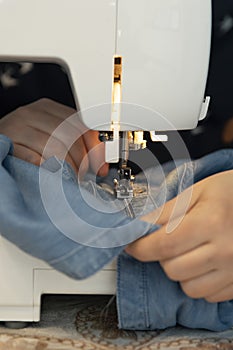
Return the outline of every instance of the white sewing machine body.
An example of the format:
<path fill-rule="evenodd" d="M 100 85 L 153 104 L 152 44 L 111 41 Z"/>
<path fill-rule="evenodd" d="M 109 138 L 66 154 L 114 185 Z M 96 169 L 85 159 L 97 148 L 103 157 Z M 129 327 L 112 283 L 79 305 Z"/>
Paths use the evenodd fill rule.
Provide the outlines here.
<path fill-rule="evenodd" d="M 192 129 L 205 116 L 208 102 L 203 103 L 208 70 L 211 35 L 211 0 L 49 0 L 0 0 L 0 61 L 54 62 L 62 65 L 67 71 L 76 101 L 84 122 L 90 129 L 119 131 L 134 130 L 152 130 L 163 131 L 175 129 Z M 0 295 L 0 321 L 40 321 L 40 297 L 45 293 L 96 294 L 112 294 L 115 290 L 115 268 L 108 267 L 85 281 L 75 281 L 50 268 L 47 264 L 26 254 L 0 236 L 0 254 L 2 263 L 0 269 L 1 290 Z M 116 117 L 113 111 L 112 95 L 113 91 L 114 57 L 122 57 L 120 113 Z"/>
<path fill-rule="evenodd" d="M 85 280 L 79 281 L 74 280 L 55 270 L 41 260 L 34 258 L 18 249 L 17 247 L 0 236 L 0 254 L 2 263 L 0 265 L 1 288 L 0 297 L 0 321 L 36 322 L 40 320 L 41 296 L 45 294 L 114 294 L 116 289 L 116 273 L 115 264 L 113 263 L 93 276 Z"/>

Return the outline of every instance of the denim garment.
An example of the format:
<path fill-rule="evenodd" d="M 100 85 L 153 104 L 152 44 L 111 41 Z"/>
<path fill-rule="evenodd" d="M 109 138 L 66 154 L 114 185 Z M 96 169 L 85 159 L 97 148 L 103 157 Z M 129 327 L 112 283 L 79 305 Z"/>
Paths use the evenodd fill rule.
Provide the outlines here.
<path fill-rule="evenodd" d="M 75 175 L 70 167 L 54 158 L 49 159 L 43 166 L 41 180 L 39 176 L 39 167 L 32 165 L 8 154 L 13 150 L 10 140 L 4 136 L 0 136 L 0 182 L 1 186 L 0 209 L 0 233 L 24 251 L 43 260 L 56 269 L 76 279 L 86 278 L 99 270 L 108 263 L 122 251 L 125 246 L 121 243 L 129 242 L 148 232 L 151 225 L 138 219 L 130 220 L 123 209 L 117 207 L 116 201 L 106 202 L 106 196 L 111 196 L 100 188 L 104 199 L 99 198 L 86 190 L 83 186 L 78 186 Z M 50 218 L 46 211 L 42 199 L 41 187 L 44 191 L 43 196 L 47 202 Z M 60 182 L 61 178 L 65 196 L 66 202 L 59 191 Z M 99 187 L 93 183 L 93 188 Z M 67 211 L 67 202 L 70 206 Z"/>
<path fill-rule="evenodd" d="M 163 329 L 174 326 L 177 324 L 191 328 L 201 328 L 216 331 L 222 331 L 227 329 L 233 327 L 233 300 L 219 303 L 210 303 L 202 299 L 193 299 L 185 295 L 178 283 L 170 280 L 166 275 L 158 262 L 143 263 L 136 260 L 123 251 L 118 258 L 117 300 L 119 327 L 124 329 L 139 330 L 146 330 Z M 166 181 L 160 183 L 159 190 L 154 189 L 157 195 L 153 195 L 158 206 L 162 205 L 164 198 L 160 195 L 165 193 L 166 199 L 168 201 L 194 183 L 214 174 L 220 172 L 233 169 L 233 150 L 221 150 L 192 162 L 181 161 L 177 170 L 172 170 L 173 163 L 167 163 L 164 167 L 165 173 L 167 174 Z M 155 187 L 159 185 L 159 179 L 156 175 L 156 169 L 149 169 L 147 173 L 149 179 L 155 179 L 154 183 Z"/>
<path fill-rule="evenodd" d="M 0 158 L 1 162 L 0 173 L 1 192 L 0 209 L 0 231 L 2 235 L 28 253 L 44 260 L 56 269 L 74 278 L 85 278 L 99 270 L 118 255 L 118 279 L 117 296 L 119 327 L 129 329 L 148 330 L 173 326 L 177 323 L 189 327 L 223 330 L 233 326 L 233 302 L 211 304 L 201 299 L 193 301 L 183 293 L 178 283 L 170 281 L 166 276 L 158 263 L 140 263 L 123 252 L 124 244 L 156 230 L 158 226 L 145 223 L 138 219 L 131 219 L 127 217 L 122 201 L 115 200 L 112 189 L 112 179 L 117 176 L 116 171 L 111 170 L 107 178 L 97 180 L 93 174 L 88 174 L 83 183 L 79 184 L 71 168 L 55 158 L 48 159 L 40 168 L 11 156 L 12 148 L 10 140 L 4 136 L 0 136 Z M 194 162 L 178 161 L 179 168 L 173 170 L 174 162 L 152 168 L 137 176 L 135 185 L 137 196 L 130 202 L 136 217 L 154 209 L 175 196 L 193 183 L 215 173 L 233 168 L 233 150 L 224 150 L 212 154 Z"/>

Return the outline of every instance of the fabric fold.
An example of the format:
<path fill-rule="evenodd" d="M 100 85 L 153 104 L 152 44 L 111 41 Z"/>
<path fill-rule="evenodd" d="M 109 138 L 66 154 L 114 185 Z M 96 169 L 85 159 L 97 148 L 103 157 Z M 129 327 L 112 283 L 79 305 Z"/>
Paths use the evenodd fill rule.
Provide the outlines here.
<path fill-rule="evenodd" d="M 186 327 L 207 329 L 213 331 L 222 331 L 233 327 L 233 300 L 217 303 L 210 303 L 202 299 L 193 299 L 188 297 L 182 290 L 179 283 L 170 280 L 166 275 L 158 262 L 143 263 L 136 260 L 122 251 L 118 258 L 117 295 L 117 301 L 119 324 L 119 328 L 128 329 L 146 330 L 163 329 L 175 326 L 178 324 Z M 158 206 L 173 198 L 193 184 L 207 177 L 217 173 L 233 169 L 233 150 L 229 149 L 215 152 L 195 161 L 182 161 L 177 169 L 172 169 L 170 165 L 164 165 L 172 171 L 167 173 L 166 179 L 162 181 L 155 195 L 155 201 Z M 156 177 L 156 169 L 148 169 L 148 177 Z"/>
<path fill-rule="evenodd" d="M 56 269 L 74 278 L 80 279 L 88 277 L 98 271 L 116 257 L 124 248 L 126 244 L 148 232 L 151 225 L 136 219 L 132 220 L 128 218 L 124 211 L 108 201 L 97 198 L 86 190 L 83 186 L 75 181 L 75 176 L 72 170 L 67 164 L 56 159 L 47 162 L 46 167 L 39 167 L 16 158 L 7 153 L 11 150 L 12 144 L 8 138 L 0 136 L 0 159 L 1 163 L 0 172 L 1 193 L 0 208 L 0 234 L 24 251 L 43 260 Z M 42 197 L 42 186 L 44 192 Z M 49 215 L 54 214 L 53 218 Z"/>

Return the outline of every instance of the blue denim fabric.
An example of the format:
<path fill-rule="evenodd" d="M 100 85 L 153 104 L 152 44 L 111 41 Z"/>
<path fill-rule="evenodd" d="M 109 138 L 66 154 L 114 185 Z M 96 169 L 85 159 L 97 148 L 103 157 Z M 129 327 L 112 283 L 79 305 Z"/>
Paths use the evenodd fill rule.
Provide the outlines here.
<path fill-rule="evenodd" d="M 233 301 L 217 303 L 209 303 L 203 299 L 193 299 L 184 294 L 179 284 L 170 280 L 165 274 L 159 263 L 156 262 L 146 263 L 139 262 L 124 252 L 118 257 L 118 276 L 117 299 L 119 327 L 124 329 L 145 330 L 163 329 L 177 324 L 191 328 L 201 328 L 216 331 L 221 331 L 233 327 Z M 221 150 L 192 162 L 183 162 L 177 169 L 167 173 L 166 181 L 160 182 L 159 190 L 155 199 L 158 206 L 163 204 L 165 192 L 166 200 L 170 200 L 179 193 L 194 183 L 204 178 L 219 172 L 233 169 L 233 150 Z M 148 173 L 151 178 L 155 178 L 155 185 L 159 184 L 155 169 L 149 169 Z M 165 170 L 172 170 L 172 163 L 165 164 Z"/>
<path fill-rule="evenodd" d="M 27 253 L 42 259 L 58 270 L 74 278 L 85 278 L 99 270 L 118 255 L 118 279 L 117 296 L 119 327 L 127 329 L 148 330 L 165 328 L 179 324 L 189 327 L 222 330 L 233 326 L 233 302 L 211 304 L 201 299 L 197 300 L 190 299 L 182 291 L 178 283 L 173 282 L 168 279 L 158 263 L 140 263 L 123 252 L 124 244 L 156 230 L 158 226 L 145 223 L 138 219 L 128 219 L 121 201 L 115 200 L 112 190 L 112 179 L 118 175 L 113 169 L 105 179 L 96 179 L 93 174 L 88 174 L 85 180 L 79 184 L 71 168 L 55 158 L 48 159 L 40 168 L 11 156 L 12 146 L 8 138 L 0 135 L 0 182 L 1 186 L 0 213 L 0 233 Z M 154 167 L 137 176 L 135 186 L 137 195 L 131 202 L 135 215 L 139 216 L 154 209 L 175 196 L 193 183 L 217 172 L 233 169 L 233 150 L 224 150 L 212 154 L 194 162 L 179 161 L 177 170 L 174 163 L 169 163 L 161 167 Z M 71 210 L 67 211 L 67 207 L 62 195 L 63 193 Z M 41 186 L 45 193 L 41 194 Z"/>
<path fill-rule="evenodd" d="M 47 161 L 42 169 L 42 177 L 39 179 L 39 167 L 32 165 L 8 154 L 13 150 L 10 140 L 4 136 L 0 136 L 0 182 L 1 186 L 0 209 L 0 233 L 24 251 L 38 258 L 42 259 L 56 269 L 76 279 L 86 278 L 102 268 L 121 252 L 124 247 L 121 242 L 131 241 L 148 232 L 150 225 L 137 219 L 130 220 L 124 211 L 116 207 L 116 201 L 110 202 L 96 197 L 82 186 L 78 186 L 74 173 L 65 163 L 63 164 L 54 158 Z M 41 196 L 40 180 L 46 191 L 47 200 L 53 203 L 51 211 L 56 214 L 55 222 L 52 222 L 45 209 Z M 60 202 L 59 191 L 60 179 L 62 179 L 63 190 L 71 210 L 67 214 L 64 200 Z M 69 216 L 70 212 L 78 215 L 71 215 L 72 222 Z M 68 238 L 71 234 L 73 239 Z M 114 240 L 115 246 L 111 244 Z M 77 243 L 80 241 L 85 244 Z"/>

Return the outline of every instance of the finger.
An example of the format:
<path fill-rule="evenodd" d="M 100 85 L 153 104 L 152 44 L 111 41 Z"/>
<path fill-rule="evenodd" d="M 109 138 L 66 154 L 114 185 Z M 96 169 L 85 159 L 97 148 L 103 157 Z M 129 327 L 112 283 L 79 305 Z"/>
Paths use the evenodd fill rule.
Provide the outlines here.
<path fill-rule="evenodd" d="M 37 102 L 30 105 L 29 104 L 27 109 L 21 112 L 25 113 L 24 117 L 30 121 L 33 115 L 33 127 L 52 135 L 63 142 L 69 150 L 69 152 L 79 170 L 82 175 L 86 172 L 90 163 L 93 171 L 101 176 L 107 175 L 109 165 L 105 163 L 104 156 L 104 143 L 100 142 L 98 138 L 98 131 L 86 131 L 88 130 L 83 123 L 81 123 L 78 113 L 69 107 L 48 99 L 42 99 Z M 89 150 L 91 150 L 90 154 L 88 154 L 88 158 L 84 157 Z M 78 151 L 77 144 L 80 148 Z"/>
<path fill-rule="evenodd" d="M 209 242 L 211 233 L 211 228 L 210 221 L 207 222 L 206 218 L 202 213 L 202 204 L 195 207 L 183 218 L 181 223 L 173 230 L 172 234 L 167 234 L 167 230 L 165 225 L 163 226 L 157 231 L 130 244 L 126 249 L 127 253 L 128 253 L 139 260 L 144 261 L 161 261 L 173 258 L 186 253 L 200 246 Z"/>
<path fill-rule="evenodd" d="M 232 300 L 233 300 L 233 283 L 232 283 L 227 286 L 226 286 L 217 292 L 216 292 L 213 294 L 209 295 L 206 297 L 205 298 L 207 301 L 212 303 L 221 302 Z"/>
<path fill-rule="evenodd" d="M 72 129 L 74 128 L 79 131 L 77 136 L 82 136 L 89 130 L 84 124 L 82 121 L 81 114 L 74 109 L 67 106 L 59 103 L 50 99 L 48 99 L 44 98 L 44 99 L 39 100 L 39 106 L 35 106 L 35 104 L 31 105 L 34 109 L 42 112 L 41 115 L 46 115 L 46 113 L 50 115 L 51 116 L 56 116 L 59 120 L 60 118 L 60 123 L 64 122 L 64 121 L 68 123 Z"/>
<path fill-rule="evenodd" d="M 83 138 L 78 138 L 75 142 L 71 147 L 68 154 L 73 160 L 75 164 L 75 165 L 79 170 L 78 169 L 79 178 L 82 179 L 87 171 L 89 167 L 89 161 L 87 153 L 87 150 L 84 143 Z"/>
<path fill-rule="evenodd" d="M 27 111 L 31 111 L 28 114 L 29 118 L 32 114 L 32 112 L 39 113 L 42 119 L 41 127 L 46 126 L 45 120 L 49 116 L 51 120 L 56 118 L 58 121 L 58 125 L 64 122 L 69 124 L 71 130 L 74 129 L 79 131 L 77 135 L 83 135 L 88 129 L 83 123 L 81 118 L 81 114 L 72 108 L 65 105 L 59 103 L 50 99 L 43 98 L 37 102 L 32 103 L 32 104 L 27 106 Z M 51 129 L 49 132 L 51 133 Z"/>
<path fill-rule="evenodd" d="M 41 156 L 43 152 L 44 146 L 45 146 L 48 139 L 48 135 L 38 130 L 35 130 L 30 127 L 26 126 L 22 129 L 22 133 L 15 133 L 13 141 L 15 145 L 16 144 L 26 148 L 40 155 Z"/>
<path fill-rule="evenodd" d="M 14 150 L 13 154 L 14 156 L 23 160 L 27 162 L 31 163 L 35 165 L 40 166 L 45 160 L 42 156 L 42 155 L 34 151 L 33 150 L 22 145 L 16 144 L 14 144 Z M 79 170 L 73 160 L 68 153 L 65 159 L 66 160 L 68 164 L 69 163 L 76 173 L 77 175 L 79 172 Z M 82 176 L 82 172 L 81 175 L 79 176 Z"/>
<path fill-rule="evenodd" d="M 104 142 L 99 141 L 98 132 L 99 131 L 97 131 L 90 130 L 85 133 L 84 134 L 84 140 L 87 148 L 90 165 L 95 174 L 97 174 L 100 176 L 106 176 L 108 172 L 109 166 L 105 161 L 105 147 Z"/>
<path fill-rule="evenodd" d="M 35 112 L 39 112 L 42 116 L 47 114 L 55 116 L 61 120 L 65 120 L 68 117 L 76 113 L 77 113 L 74 109 L 58 102 L 47 98 L 43 98 L 39 100 L 37 100 L 37 101 L 27 105 L 27 109 Z M 30 112 L 29 115 L 31 114 Z"/>
<path fill-rule="evenodd" d="M 78 118 L 74 118 L 74 120 L 71 124 L 71 119 L 67 118 L 75 111 L 68 107 L 50 100 L 46 99 L 42 99 L 27 106 L 27 108 L 23 107 L 18 110 L 20 110 L 19 114 L 20 114 L 24 121 L 24 127 L 30 127 L 33 129 L 58 139 L 66 145 L 69 150 L 73 143 L 78 139 L 82 140 L 82 133 L 80 132 L 81 124 Z"/>
<path fill-rule="evenodd" d="M 48 105 L 44 111 L 36 109 L 34 117 L 36 117 L 36 120 L 33 120 L 32 128 L 38 131 L 47 134 L 48 140 L 45 147 L 43 151 L 44 155 L 44 158 L 48 158 L 49 156 L 56 155 L 62 159 L 66 159 L 72 166 L 75 170 L 79 169 L 79 176 L 83 177 L 86 172 L 87 172 L 89 165 L 87 154 L 87 150 L 84 141 L 83 136 L 80 132 L 80 123 L 77 118 L 71 123 L 69 119 L 64 119 L 62 122 L 62 119 L 49 113 L 56 113 L 64 118 L 65 112 L 61 113 L 61 108 L 66 109 L 67 107 L 62 106 L 58 108 L 57 104 L 53 105 L 52 101 L 48 101 Z M 56 147 L 56 140 L 60 141 L 67 148 L 63 148 L 66 154 L 61 153 L 61 147 Z M 50 153 L 53 148 L 54 150 L 54 154 Z M 69 110 L 68 108 L 68 112 L 66 110 L 66 115 L 68 114 Z M 50 112 L 48 112 L 50 106 Z"/>
<path fill-rule="evenodd" d="M 167 230 L 171 231 L 173 227 L 177 226 L 184 216 L 195 206 L 198 201 L 200 197 L 200 192 L 201 194 L 200 188 L 195 186 L 191 186 L 174 198 L 167 202 L 163 205 L 152 212 L 140 218 L 144 220 L 153 224 L 163 225 L 173 223 L 171 227 Z"/>
<path fill-rule="evenodd" d="M 228 273 L 221 270 L 213 270 L 209 272 L 208 273 L 198 277 L 187 281 L 181 282 L 181 286 L 183 290 L 189 297 L 194 298 L 207 298 L 211 295 L 217 295 L 221 290 L 225 288 L 228 283 L 225 281 L 229 281 L 229 277 Z"/>
<path fill-rule="evenodd" d="M 42 143 L 37 143 L 35 147 L 37 147 L 40 153 L 41 152 L 44 159 L 47 159 L 51 157 L 56 156 L 58 159 L 65 160 L 69 163 L 74 170 L 77 175 L 78 173 L 81 177 L 83 170 L 85 173 L 86 169 L 82 168 L 81 170 L 81 174 L 79 174 L 79 166 L 81 162 L 81 158 L 85 152 L 85 147 L 82 141 L 82 140 L 78 143 L 82 145 L 78 147 L 78 151 L 77 153 L 73 152 L 71 155 L 70 150 L 72 149 L 68 150 L 66 144 L 61 141 L 62 140 L 55 138 L 57 137 L 50 136 L 48 141 L 44 144 L 46 145 L 44 147 Z M 49 136 L 42 133 L 40 133 L 42 138 L 47 136 Z"/>
<path fill-rule="evenodd" d="M 20 152 L 20 158 L 26 160 L 25 156 L 23 154 L 23 148 L 27 149 L 26 156 L 29 161 L 30 157 L 36 157 L 35 153 L 40 156 L 43 161 L 51 157 L 56 156 L 60 159 L 65 160 L 71 165 L 76 173 L 78 173 L 78 167 L 72 157 L 69 153 L 66 146 L 62 141 L 47 134 L 38 130 L 28 127 L 24 127 L 24 145 L 21 144 L 21 138 L 16 135 L 14 142 L 22 147 L 16 152 Z M 39 163 L 39 159 L 35 161 L 32 158 L 32 163 L 37 164 Z"/>
<path fill-rule="evenodd" d="M 33 164 L 39 166 L 44 160 L 40 154 L 24 146 L 18 144 L 14 144 L 14 150 L 13 155 L 16 157 Z"/>
<path fill-rule="evenodd" d="M 25 123 L 24 127 L 30 128 L 36 130 L 60 140 L 69 148 L 80 136 L 79 124 L 80 124 L 77 120 L 76 123 L 70 123 L 69 119 L 64 118 L 64 120 L 59 117 L 55 110 L 50 111 L 46 110 L 44 111 L 40 109 L 35 109 L 34 105 L 31 107 L 26 109 L 22 109 L 21 113 Z"/>
<path fill-rule="evenodd" d="M 203 245 L 175 258 L 163 261 L 160 262 L 167 275 L 173 280 L 181 282 L 196 278 L 209 272 L 216 268 L 217 268 L 217 254 L 215 246 L 212 244 L 203 244 Z"/>

